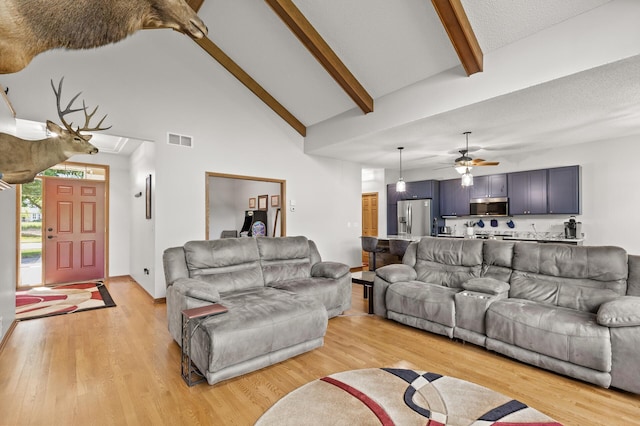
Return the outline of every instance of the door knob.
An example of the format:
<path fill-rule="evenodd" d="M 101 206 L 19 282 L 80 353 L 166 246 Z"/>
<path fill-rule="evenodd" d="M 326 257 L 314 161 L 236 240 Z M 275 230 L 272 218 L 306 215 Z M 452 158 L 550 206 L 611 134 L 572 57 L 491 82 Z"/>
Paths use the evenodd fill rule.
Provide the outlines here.
<path fill-rule="evenodd" d="M 56 236 L 50 235 L 48 235 L 47 238 L 49 239 L 56 238 Z"/>

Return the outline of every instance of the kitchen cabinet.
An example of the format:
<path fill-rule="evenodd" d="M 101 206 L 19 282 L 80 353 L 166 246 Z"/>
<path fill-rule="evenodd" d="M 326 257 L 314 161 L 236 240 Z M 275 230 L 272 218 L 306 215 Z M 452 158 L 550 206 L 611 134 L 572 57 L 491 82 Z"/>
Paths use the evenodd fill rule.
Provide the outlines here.
<path fill-rule="evenodd" d="M 397 204 L 399 200 L 422 199 L 432 199 L 431 208 L 431 215 L 434 219 L 439 217 L 439 204 L 440 182 L 433 180 L 427 180 L 423 181 L 407 182 L 406 191 L 403 193 L 397 193 L 395 183 L 387 185 L 387 235 L 397 235 L 398 228 L 397 217 Z M 442 225 L 438 221 L 437 226 Z"/>
<path fill-rule="evenodd" d="M 387 235 L 397 235 L 397 208 L 398 194 L 395 189 L 396 187 L 395 183 L 387 185 Z"/>
<path fill-rule="evenodd" d="M 514 215 L 547 214 L 547 177 L 548 173 L 547 169 L 512 173 L 508 174 L 507 184 L 509 197 L 509 214 Z"/>
<path fill-rule="evenodd" d="M 487 198 L 506 197 L 508 196 L 507 185 L 507 174 L 496 174 L 494 175 L 482 176 L 474 177 L 474 184 L 471 188 L 470 193 L 470 198 Z"/>
<path fill-rule="evenodd" d="M 548 214 L 581 214 L 580 197 L 580 166 L 570 166 L 568 167 L 563 167 L 548 169 L 548 187 L 547 191 L 548 205 Z"/>
<path fill-rule="evenodd" d="M 434 198 L 435 187 L 440 183 L 438 181 L 430 180 L 425 180 L 423 181 L 407 182 L 406 191 L 404 194 L 399 194 L 401 198 L 406 200 L 411 199 L 421 199 Z"/>
<path fill-rule="evenodd" d="M 395 183 L 393 184 L 388 184 L 387 187 L 387 204 L 396 204 L 399 198 L 398 197 L 399 194 L 396 191 L 396 187 Z"/>
<path fill-rule="evenodd" d="M 440 181 L 440 202 L 439 204 L 441 216 L 456 216 L 469 215 L 470 211 L 469 206 L 470 194 L 469 187 L 461 187 L 461 179 L 453 179 L 449 180 Z"/>

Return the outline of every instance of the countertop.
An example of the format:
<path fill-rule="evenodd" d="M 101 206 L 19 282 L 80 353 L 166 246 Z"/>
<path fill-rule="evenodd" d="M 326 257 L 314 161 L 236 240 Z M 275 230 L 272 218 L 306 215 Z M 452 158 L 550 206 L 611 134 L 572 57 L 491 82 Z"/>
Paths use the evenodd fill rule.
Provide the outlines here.
<path fill-rule="evenodd" d="M 495 235 L 495 239 L 517 241 L 526 241 L 548 243 L 571 243 L 581 245 L 585 239 L 582 238 L 571 239 L 552 236 L 529 236 L 507 235 Z M 438 234 L 438 237 L 459 238 L 464 238 L 467 236 L 461 235 Z M 490 239 L 491 234 L 477 234 L 470 238 L 485 239 Z"/>

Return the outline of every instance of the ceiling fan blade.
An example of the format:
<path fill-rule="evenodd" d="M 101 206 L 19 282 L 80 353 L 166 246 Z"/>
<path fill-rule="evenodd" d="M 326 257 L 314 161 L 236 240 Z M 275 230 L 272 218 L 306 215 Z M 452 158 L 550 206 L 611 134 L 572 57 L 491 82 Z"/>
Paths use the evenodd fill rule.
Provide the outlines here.
<path fill-rule="evenodd" d="M 499 162 L 491 161 L 482 161 L 482 162 L 474 164 L 476 166 L 496 166 L 500 164 Z"/>

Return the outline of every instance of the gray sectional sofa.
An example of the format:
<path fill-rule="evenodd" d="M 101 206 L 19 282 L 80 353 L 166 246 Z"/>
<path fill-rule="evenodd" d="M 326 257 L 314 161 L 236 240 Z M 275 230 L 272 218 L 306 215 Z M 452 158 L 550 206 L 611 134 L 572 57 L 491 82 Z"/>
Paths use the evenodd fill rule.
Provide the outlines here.
<path fill-rule="evenodd" d="M 425 237 L 409 246 L 401 264 L 385 266 L 376 270 L 373 293 L 375 314 L 418 328 L 476 344 L 527 363 L 607 388 L 611 386 L 640 394 L 640 256 L 629 256 L 622 248 L 609 246 L 579 246 L 486 240 Z"/>
<path fill-rule="evenodd" d="M 191 360 L 211 384 L 259 369 L 321 346 L 326 330 L 328 320 L 351 307 L 351 274 L 347 265 L 335 262 L 323 262 L 314 242 L 304 237 L 261 238 L 235 238 L 216 240 L 187 242 L 183 247 L 165 249 L 163 260 L 167 289 L 166 301 L 169 332 L 180 346 L 182 334 L 182 310 L 218 303 L 228 308 L 228 312 L 202 320 L 194 332 L 191 341 Z"/>

